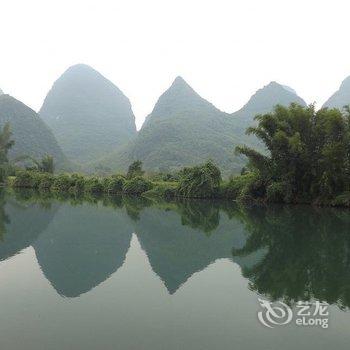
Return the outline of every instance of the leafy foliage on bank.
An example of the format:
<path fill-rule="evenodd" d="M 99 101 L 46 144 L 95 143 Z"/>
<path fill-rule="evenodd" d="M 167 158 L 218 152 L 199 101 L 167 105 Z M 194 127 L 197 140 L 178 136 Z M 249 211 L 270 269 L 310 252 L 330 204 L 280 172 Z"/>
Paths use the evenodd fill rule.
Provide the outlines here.
<path fill-rule="evenodd" d="M 57 192 L 82 193 L 100 193 L 117 194 L 121 193 L 139 195 L 143 194 L 150 196 L 168 198 L 176 197 L 199 198 L 209 198 L 218 197 L 220 193 L 221 174 L 219 169 L 211 162 L 190 168 L 184 168 L 178 175 L 178 181 L 152 181 L 143 175 L 142 162 L 135 162 L 130 167 L 127 176 L 119 174 L 104 178 L 83 176 L 78 174 L 64 174 L 54 175 L 48 172 L 41 172 L 37 170 L 23 170 L 17 171 L 16 175 L 9 183 L 11 187 L 18 188 L 29 188 Z"/>
<path fill-rule="evenodd" d="M 133 178 L 129 180 L 122 175 L 115 175 L 108 178 L 89 177 L 76 174 L 65 174 L 55 175 L 47 173 L 43 173 L 36 171 L 18 171 L 16 175 L 9 183 L 11 187 L 18 188 L 29 188 L 55 192 L 72 193 L 97 193 L 118 194 L 122 193 L 135 194 L 141 194 L 151 189 L 154 185 L 150 181 L 141 177 Z"/>
<path fill-rule="evenodd" d="M 236 148 L 238 153 L 246 156 L 249 160 L 250 175 L 240 179 L 232 181 L 231 188 L 239 181 L 244 182 L 237 196 L 244 197 L 248 196 L 254 200 L 259 199 L 271 202 L 292 203 L 309 203 L 339 205 L 348 205 L 350 197 L 350 114 L 348 107 L 343 114 L 339 109 L 323 109 L 316 111 L 314 106 L 304 107 L 292 103 L 289 108 L 277 106 L 272 113 L 257 116 L 258 125 L 247 130 L 248 134 L 253 134 L 263 142 L 269 154 L 265 155 L 245 146 Z"/>
<path fill-rule="evenodd" d="M 178 196 L 190 198 L 206 198 L 217 197 L 219 192 L 219 188 L 221 181 L 221 173 L 218 167 L 217 167 L 210 161 L 202 165 L 191 167 L 187 167 L 183 169 L 180 173 L 180 180 L 179 187 L 177 192 Z"/>

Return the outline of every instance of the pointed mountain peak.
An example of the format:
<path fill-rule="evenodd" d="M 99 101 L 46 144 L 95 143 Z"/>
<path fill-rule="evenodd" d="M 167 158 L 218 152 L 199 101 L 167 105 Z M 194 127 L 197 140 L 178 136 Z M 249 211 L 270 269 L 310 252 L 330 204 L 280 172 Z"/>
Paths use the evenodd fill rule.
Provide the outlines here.
<path fill-rule="evenodd" d="M 91 67 L 84 64 L 78 64 L 68 68 L 54 83 L 46 98 L 39 113 L 53 131 L 67 156 L 75 161 L 83 163 L 93 161 L 125 143 L 136 135 L 135 120 L 129 100 L 119 88 L 108 79 Z"/>
<path fill-rule="evenodd" d="M 188 114 L 188 113 L 192 113 L 192 115 L 199 114 L 198 111 L 205 109 L 214 110 L 218 111 L 212 104 L 203 98 L 179 75 L 173 82 L 169 88 L 161 95 L 156 104 L 152 112 L 152 117 L 157 116 L 164 118 Z"/>
<path fill-rule="evenodd" d="M 296 91 L 290 87 L 286 85 L 281 84 L 275 81 L 271 81 L 268 85 L 264 86 L 261 90 L 279 90 L 283 89 L 293 94 L 297 95 Z"/>
<path fill-rule="evenodd" d="M 273 81 L 261 88 L 262 89 L 257 90 L 255 94 L 251 97 L 247 103 L 241 110 L 253 111 L 259 113 L 266 113 L 272 110 L 275 105 L 279 104 L 287 106 L 291 103 L 294 102 L 305 106 L 306 105 L 305 101 L 296 94 L 295 90 L 285 85 L 282 85 L 274 81 Z"/>
<path fill-rule="evenodd" d="M 85 84 L 89 81 L 94 81 L 101 80 L 108 81 L 112 86 L 112 83 L 105 77 L 91 66 L 84 64 L 76 64 L 67 68 L 63 73 L 58 81 L 63 79 L 70 80 L 75 84 L 77 83 L 81 83 Z"/>
<path fill-rule="evenodd" d="M 173 86 L 177 86 L 179 85 L 182 86 L 180 85 L 185 86 L 189 86 L 186 81 L 185 81 L 183 77 L 179 76 L 177 76 L 174 81 L 172 85 Z"/>
<path fill-rule="evenodd" d="M 278 91 L 278 90 L 282 91 L 282 89 L 288 91 L 289 93 L 297 95 L 296 91 L 290 87 L 286 85 L 283 85 L 275 81 L 271 81 L 270 83 L 266 85 L 262 88 L 257 91 L 257 92 L 261 91 L 264 92 L 274 90 L 274 91 Z"/>
<path fill-rule="evenodd" d="M 280 84 L 275 81 L 271 81 L 271 82 L 263 87 L 264 88 L 278 87 L 281 86 Z"/>
<path fill-rule="evenodd" d="M 342 109 L 345 105 L 349 105 L 350 103 L 350 76 L 349 76 L 343 80 L 338 90 L 324 103 L 323 107 L 335 108 L 339 108 Z"/>
<path fill-rule="evenodd" d="M 64 74 L 69 73 L 86 73 L 88 72 L 92 73 L 101 74 L 92 67 L 86 64 L 80 63 L 78 64 L 73 65 L 69 67 L 68 67 L 64 73 Z"/>
<path fill-rule="evenodd" d="M 178 91 L 182 91 L 195 94 L 199 96 L 193 89 L 181 76 L 177 76 L 169 88 L 168 91 L 172 91 L 174 90 Z"/>

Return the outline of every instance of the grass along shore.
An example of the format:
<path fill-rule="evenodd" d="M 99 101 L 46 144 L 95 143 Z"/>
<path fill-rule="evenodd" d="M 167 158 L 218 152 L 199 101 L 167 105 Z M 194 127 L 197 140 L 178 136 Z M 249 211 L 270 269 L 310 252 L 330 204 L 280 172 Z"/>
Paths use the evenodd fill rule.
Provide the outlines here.
<path fill-rule="evenodd" d="M 332 199 L 318 198 L 316 200 L 306 196 L 297 198 L 287 203 L 279 199 L 283 193 L 283 188 L 275 188 L 271 190 L 271 185 L 266 188 L 257 174 L 249 173 L 235 177 L 223 182 L 217 168 L 210 161 L 208 163 L 191 168 L 185 168 L 177 180 L 168 180 L 154 179 L 139 175 L 129 178 L 125 175 L 118 174 L 107 177 L 86 176 L 79 174 L 57 174 L 57 175 L 30 170 L 20 170 L 13 176 L 8 177 L 6 185 L 14 189 L 32 189 L 39 192 L 78 195 L 86 194 L 97 195 L 103 194 L 114 195 L 124 195 L 165 198 L 165 199 L 180 198 L 215 199 L 232 200 L 247 204 L 263 204 L 274 203 L 297 204 L 311 204 L 321 206 L 350 207 L 350 193 L 345 193 Z"/>

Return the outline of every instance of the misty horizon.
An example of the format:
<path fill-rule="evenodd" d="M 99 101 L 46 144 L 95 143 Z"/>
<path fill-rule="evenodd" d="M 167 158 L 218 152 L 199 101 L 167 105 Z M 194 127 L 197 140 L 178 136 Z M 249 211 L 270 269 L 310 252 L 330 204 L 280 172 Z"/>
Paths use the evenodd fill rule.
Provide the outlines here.
<path fill-rule="evenodd" d="M 274 82 L 286 90 L 304 99 L 293 87 L 287 84 L 284 84 L 278 81 L 271 80 L 263 85 L 261 87 L 254 91 L 247 97 L 245 102 L 235 110 L 224 110 L 219 107 L 215 102 L 207 99 L 211 103 L 217 108 L 221 111 L 229 114 L 233 114 L 238 111 L 246 105 L 249 101 L 258 91 L 262 90 Z M 81 66 L 85 66 L 89 68 L 94 70 L 108 80 L 118 88 L 120 87 L 107 76 L 102 75 L 100 72 L 93 67 L 85 63 L 78 63 L 68 67 L 63 71 L 51 85 L 49 91 L 51 90 L 56 80 L 63 76 L 67 71 L 75 67 Z M 141 129 L 145 121 L 147 116 L 151 113 L 154 107 L 141 119 L 140 115 L 138 119 L 135 112 L 133 103 L 127 95 L 126 95 L 122 89 L 121 91 L 130 101 L 133 112 L 135 116 L 135 122 L 137 130 Z M 156 103 L 159 99 L 172 85 L 179 77 L 188 84 L 192 88 L 191 82 L 188 81 L 180 75 L 174 76 L 174 78 L 165 89 L 158 97 L 155 102 Z M 316 102 L 318 101 L 307 102 L 307 104 L 315 104 L 317 108 L 321 108 L 323 104 L 327 102 L 331 95 L 330 95 L 321 103 Z M 26 104 L 35 111 L 39 113 L 40 109 L 43 105 L 45 97 L 38 109 L 32 108 L 30 103 Z M 332 94 L 337 91 L 338 91 L 341 85 L 349 76 L 347 76 L 339 83 L 339 87 Z M 7 94 L 12 95 L 6 91 L 0 88 L 0 94 Z M 21 101 L 20 97 L 14 96 L 13 97 Z M 199 94 L 202 98 L 206 99 L 206 98 Z M 197 92 L 197 90 L 193 89 L 194 90 Z"/>
<path fill-rule="evenodd" d="M 205 99 L 215 104 L 220 110 L 232 113 L 244 105 L 253 93 L 271 81 L 292 87 L 308 104 L 316 102 L 318 108 L 338 89 L 340 84 L 350 73 L 350 52 L 347 48 L 347 14 L 350 6 L 344 1 L 312 2 L 293 1 L 280 3 L 274 0 L 264 1 L 244 1 L 232 2 L 223 0 L 215 2 L 180 1 L 170 6 L 165 1 L 154 0 L 146 3 L 136 0 L 121 3 L 116 1 L 86 2 L 50 1 L 36 0 L 29 3 L 21 0 L 16 0 L 2 4 L 0 28 L 2 34 L 2 52 L 0 70 L 0 89 L 17 98 L 35 110 L 39 110 L 47 93 L 55 80 L 70 66 L 82 62 L 91 66 L 118 86 L 131 101 L 138 128 L 152 109 L 159 97 L 169 86 L 176 76 L 180 75 Z"/>

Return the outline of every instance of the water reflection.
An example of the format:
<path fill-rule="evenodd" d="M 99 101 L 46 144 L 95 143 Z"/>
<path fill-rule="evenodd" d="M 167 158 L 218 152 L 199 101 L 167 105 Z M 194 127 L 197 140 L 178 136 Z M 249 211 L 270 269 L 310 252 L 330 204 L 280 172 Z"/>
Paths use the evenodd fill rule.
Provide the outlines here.
<path fill-rule="evenodd" d="M 65 196 L 55 197 L 22 191 L 14 195 L 0 193 L 0 260 L 7 259 L 29 246 L 33 247 L 39 264 L 45 276 L 60 295 L 67 297 L 76 297 L 91 290 L 107 279 L 123 265 L 134 232 L 147 256 L 152 269 L 159 277 L 170 294 L 175 293 L 184 283 L 190 283 L 190 277 L 220 259 L 227 259 L 240 266 L 244 277 L 248 279 L 252 290 L 271 299 L 282 298 L 289 302 L 314 298 L 334 303 L 343 308 L 350 306 L 350 216 L 347 211 L 327 209 L 318 210 L 308 207 L 241 208 L 227 202 L 187 201 L 177 202 L 153 201 L 146 199 L 113 197 L 89 198 Z"/>
<path fill-rule="evenodd" d="M 250 235 L 244 247 L 240 249 L 233 249 L 233 256 L 245 256 L 261 249 L 266 249 L 267 253 L 259 263 L 252 267 L 243 267 L 243 275 L 250 280 L 250 288 L 275 300 L 281 298 L 290 303 L 300 300 L 309 300 L 313 298 L 326 301 L 331 304 L 336 304 L 341 308 L 349 307 L 350 303 L 350 215 L 348 210 L 332 209 L 316 209 L 306 206 L 297 207 L 275 207 L 268 209 L 244 209 L 239 212 L 240 217 Z"/>
<path fill-rule="evenodd" d="M 47 227 L 53 218 L 59 206 L 57 203 L 51 203 L 51 200 L 46 200 L 42 197 L 34 198 L 31 193 L 23 190 L 21 194 L 17 193 L 16 197 L 7 196 L 2 189 L 0 192 L 0 261 L 5 260 L 17 254 L 34 243 L 37 238 Z"/>
<path fill-rule="evenodd" d="M 221 211 L 217 203 L 195 201 L 182 203 L 162 204 L 155 205 L 145 209 L 140 215 L 140 219 L 135 225 L 135 230 L 140 243 L 147 255 L 153 270 L 163 281 L 171 295 L 195 273 L 204 269 L 217 260 L 225 258 L 233 260 L 231 252 L 233 247 L 238 249 L 244 246 L 247 238 L 242 224 L 236 220 L 230 220 L 227 214 Z M 259 255 L 255 252 L 243 258 L 239 257 L 235 258 L 237 263 L 247 266 L 253 266 L 258 260 Z"/>
<path fill-rule="evenodd" d="M 47 278 L 59 294 L 68 297 L 75 297 L 90 290 L 104 281 L 121 267 L 130 245 L 132 230 L 128 216 L 122 212 L 110 210 L 100 210 L 98 206 L 84 204 L 73 209 L 69 206 L 63 205 L 46 231 L 33 244 L 39 265 Z"/>

